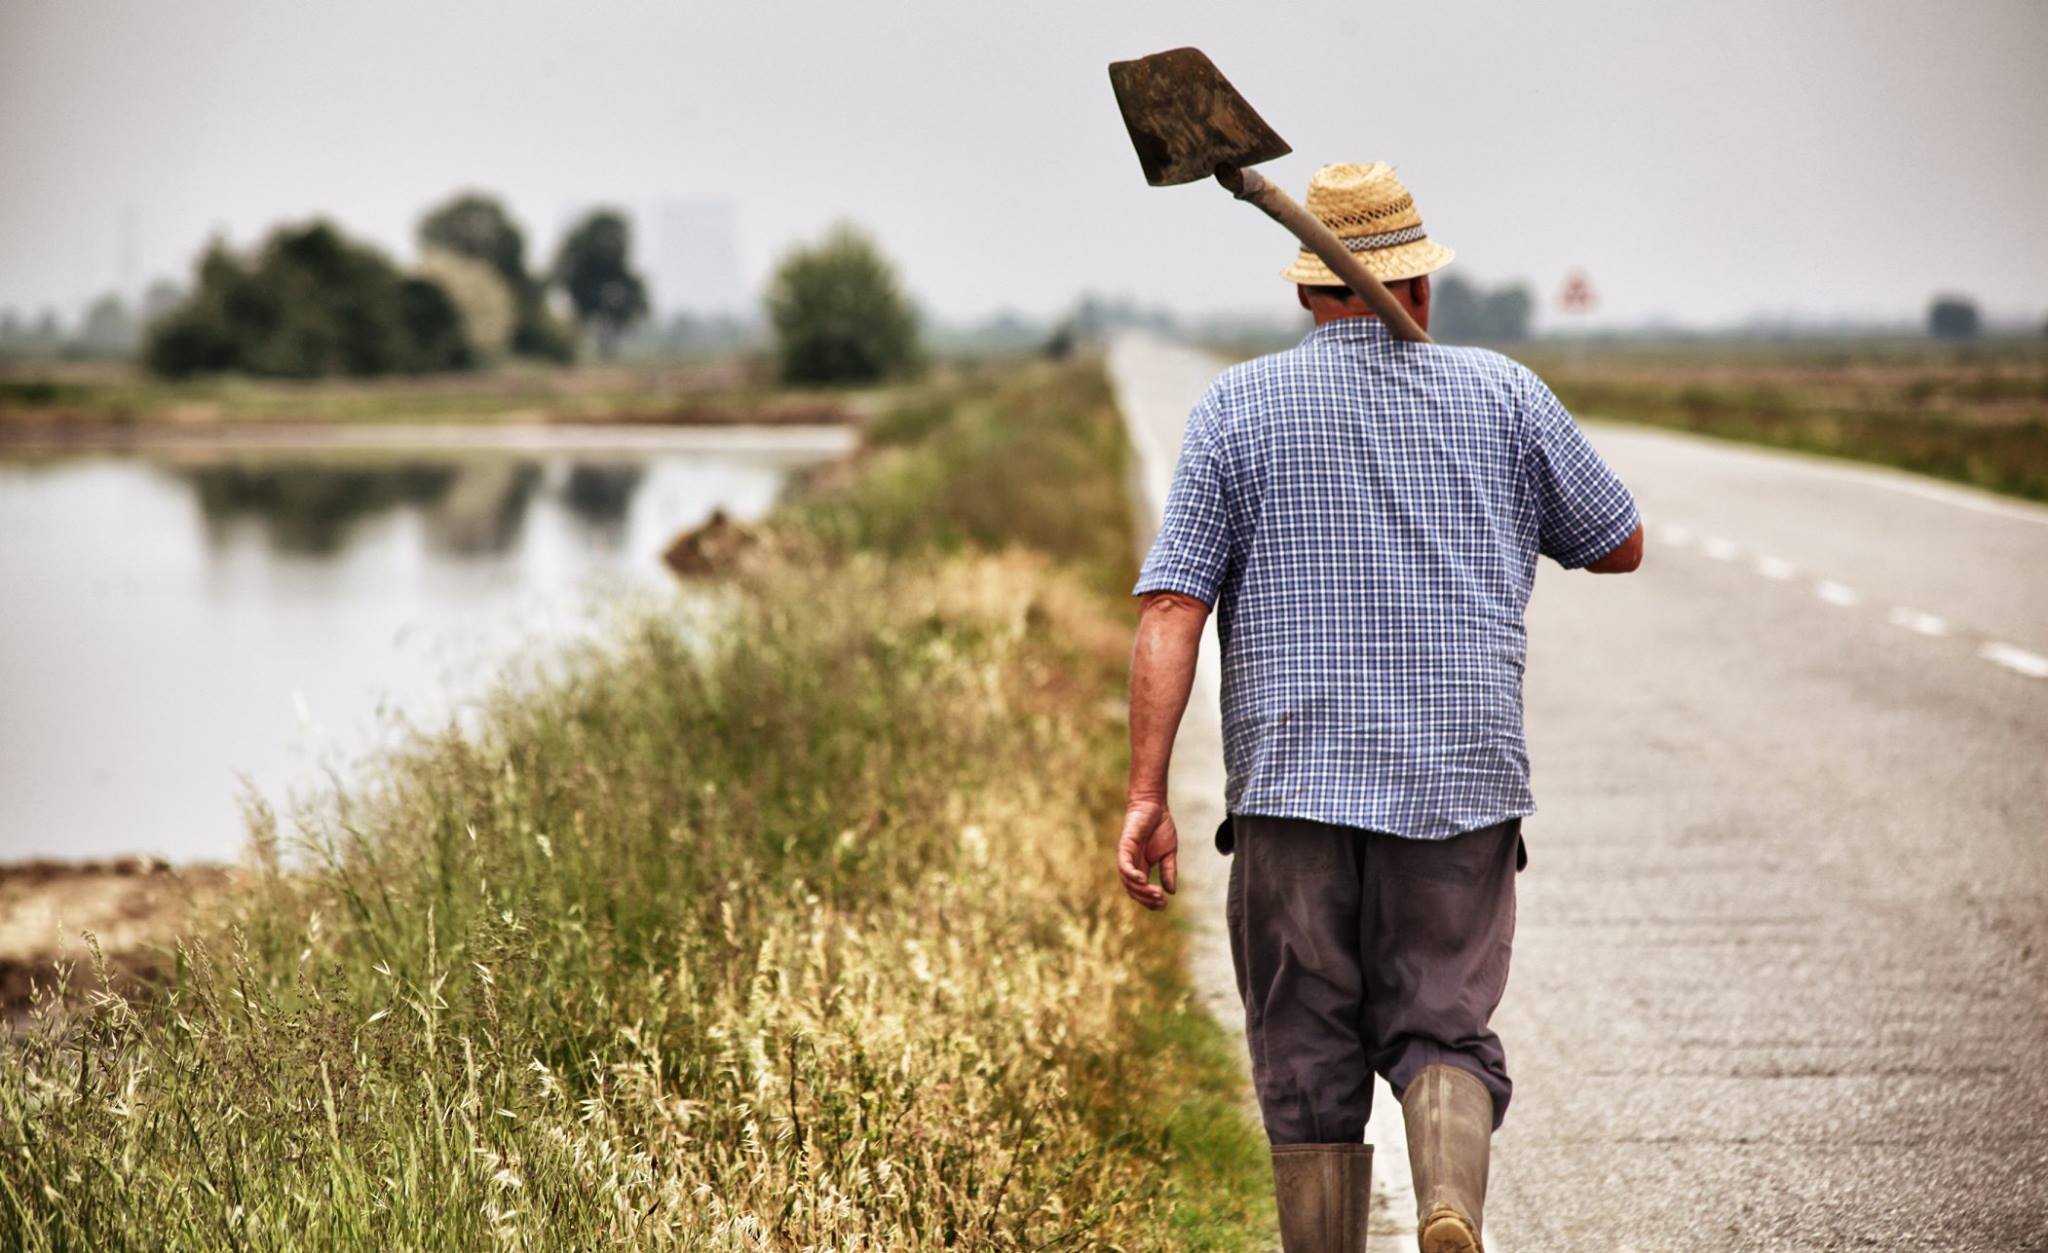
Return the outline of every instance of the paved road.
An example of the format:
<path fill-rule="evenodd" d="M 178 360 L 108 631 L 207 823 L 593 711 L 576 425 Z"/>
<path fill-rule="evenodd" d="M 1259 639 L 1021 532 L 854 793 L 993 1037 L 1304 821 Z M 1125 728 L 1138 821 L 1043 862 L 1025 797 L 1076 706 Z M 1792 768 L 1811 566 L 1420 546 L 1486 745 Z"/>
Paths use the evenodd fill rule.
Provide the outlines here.
<path fill-rule="evenodd" d="M 1541 813 L 1530 820 L 1513 978 L 1498 1020 L 1517 1079 L 1516 1105 L 1497 1145 L 1488 1238 L 1494 1250 L 2048 1249 L 2048 512 L 1894 474 L 1589 421 L 1592 439 L 1634 489 L 1652 526 L 1648 561 L 1638 575 L 1610 580 L 1543 567 L 1532 606 L 1528 717 Z M 1111 358 L 1137 443 L 1173 441 L 1208 363 L 1154 342 L 1120 341 Z M 1221 791 L 1211 777 L 1181 782 L 1192 795 Z"/>

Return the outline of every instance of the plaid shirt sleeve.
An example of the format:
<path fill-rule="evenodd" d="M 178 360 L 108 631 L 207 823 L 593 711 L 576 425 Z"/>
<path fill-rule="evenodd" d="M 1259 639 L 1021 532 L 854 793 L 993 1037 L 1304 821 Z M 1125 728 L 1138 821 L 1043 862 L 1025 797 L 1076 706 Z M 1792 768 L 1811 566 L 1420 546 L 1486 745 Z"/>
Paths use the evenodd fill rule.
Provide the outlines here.
<path fill-rule="evenodd" d="M 1160 528 L 1132 593 L 1176 592 L 1214 606 L 1229 558 L 1229 536 L 1218 440 L 1219 407 L 1212 387 L 1191 412 L 1179 458 L 1163 510 Z"/>
<path fill-rule="evenodd" d="M 1537 512 L 1540 551 L 1568 569 L 1580 569 L 1610 552 L 1627 539 L 1641 521 L 1631 493 L 1590 444 L 1573 418 L 1540 379 L 1528 372 L 1521 406 L 1527 433 L 1525 463 Z"/>

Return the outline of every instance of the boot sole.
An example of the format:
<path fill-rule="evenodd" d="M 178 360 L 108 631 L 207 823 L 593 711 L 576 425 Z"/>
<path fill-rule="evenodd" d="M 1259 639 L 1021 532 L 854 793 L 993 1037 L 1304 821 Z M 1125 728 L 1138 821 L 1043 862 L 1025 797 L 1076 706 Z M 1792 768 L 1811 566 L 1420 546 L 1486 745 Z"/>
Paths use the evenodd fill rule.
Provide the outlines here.
<path fill-rule="evenodd" d="M 1427 1221 L 1417 1236 L 1421 1253 L 1484 1253 L 1475 1231 L 1460 1217 L 1453 1214 L 1438 1214 Z"/>

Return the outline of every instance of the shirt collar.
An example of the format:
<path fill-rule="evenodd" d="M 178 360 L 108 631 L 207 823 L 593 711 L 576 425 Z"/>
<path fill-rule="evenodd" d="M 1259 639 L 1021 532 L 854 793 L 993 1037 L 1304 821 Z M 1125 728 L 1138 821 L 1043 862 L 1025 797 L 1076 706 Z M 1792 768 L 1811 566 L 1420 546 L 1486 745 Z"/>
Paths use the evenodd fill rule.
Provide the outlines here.
<path fill-rule="evenodd" d="M 1334 342 L 1384 344 L 1390 342 L 1391 336 L 1384 322 L 1376 317 L 1347 317 L 1332 320 L 1312 328 L 1303 343 Z"/>

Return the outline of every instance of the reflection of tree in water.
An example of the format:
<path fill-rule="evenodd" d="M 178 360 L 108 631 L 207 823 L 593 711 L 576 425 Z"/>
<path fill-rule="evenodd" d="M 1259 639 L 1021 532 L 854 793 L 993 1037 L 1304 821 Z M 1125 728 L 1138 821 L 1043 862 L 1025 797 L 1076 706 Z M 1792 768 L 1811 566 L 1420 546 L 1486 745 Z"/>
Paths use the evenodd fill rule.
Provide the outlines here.
<path fill-rule="evenodd" d="M 572 465 L 563 488 L 563 502 L 571 513 L 607 539 L 615 540 L 622 535 L 631 500 L 644 475 L 644 468 L 637 464 L 578 463 Z"/>
<path fill-rule="evenodd" d="M 401 505 L 432 505 L 444 496 L 457 476 L 454 465 L 411 463 L 390 466 L 330 465 L 301 462 L 241 463 L 180 467 L 174 472 L 194 487 L 212 540 L 218 543 L 227 525 L 246 518 L 260 521 L 265 539 L 280 552 L 327 556 L 339 550 L 347 529 L 359 520 Z"/>
<path fill-rule="evenodd" d="M 355 523 L 400 507 L 426 509 L 429 541 L 434 548 L 459 555 L 492 555 L 508 551 L 518 536 L 527 508 L 542 477 L 539 465 L 529 461 L 493 459 L 473 462 L 399 462 L 386 465 L 338 464 L 284 461 L 179 467 L 174 472 L 194 487 L 213 542 L 219 543 L 229 525 L 246 519 L 258 522 L 265 541 L 279 552 L 320 556 L 339 552 Z"/>
<path fill-rule="evenodd" d="M 519 534 L 527 509 L 542 478 L 541 466 L 531 461 L 492 460 L 464 465 L 448 492 L 429 516 L 428 538 L 433 547 L 460 556 L 494 555 L 509 551 Z"/>

